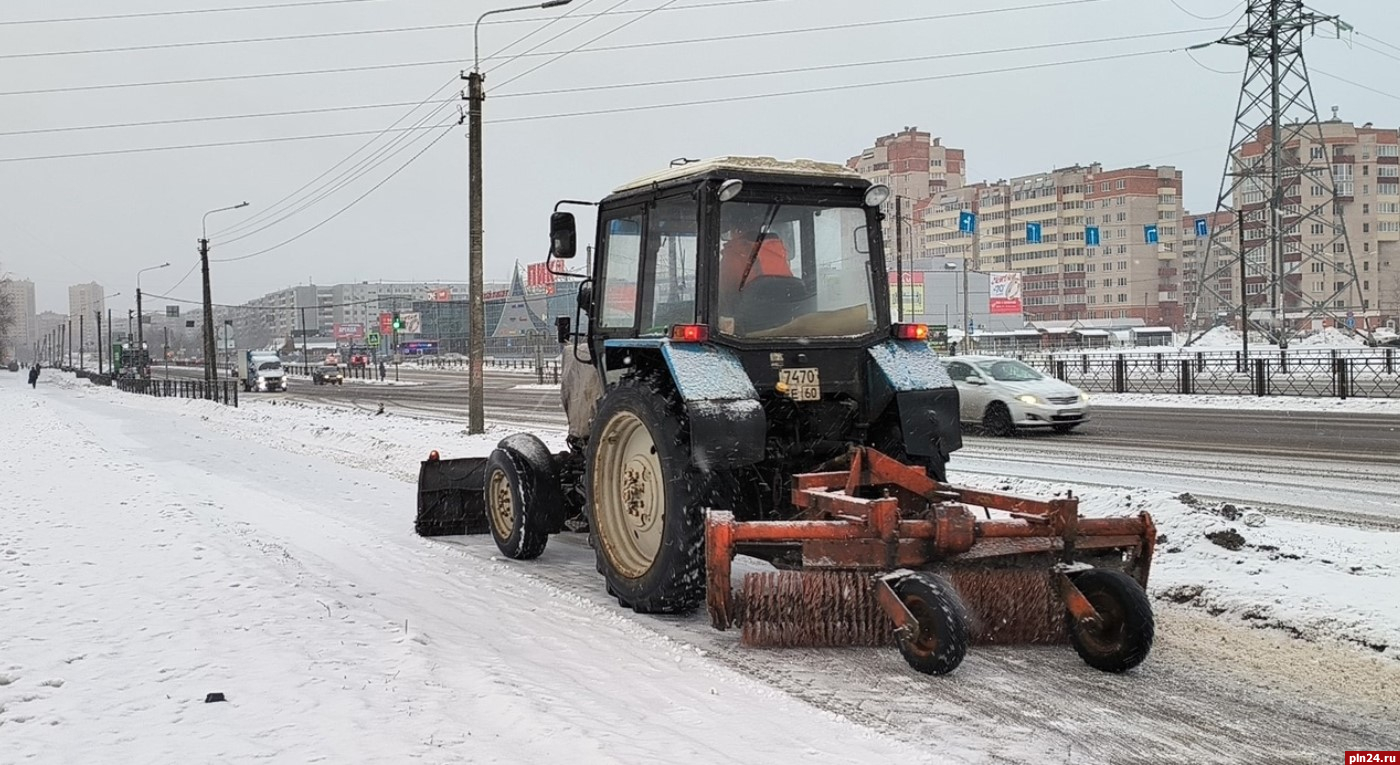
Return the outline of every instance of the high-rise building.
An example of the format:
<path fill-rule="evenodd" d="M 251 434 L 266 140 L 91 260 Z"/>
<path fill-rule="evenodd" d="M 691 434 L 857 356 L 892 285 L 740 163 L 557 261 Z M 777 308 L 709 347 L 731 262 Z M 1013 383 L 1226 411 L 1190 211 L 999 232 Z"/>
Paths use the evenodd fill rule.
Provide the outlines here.
<path fill-rule="evenodd" d="M 892 190 L 891 198 L 882 206 L 887 217 L 882 229 L 888 250 L 893 257 L 903 244 L 901 254 L 912 258 L 916 251 L 917 228 L 914 222 L 914 210 L 947 189 L 963 187 L 966 182 L 965 150 L 943 146 L 942 139 L 913 127 L 906 127 L 902 131 L 877 138 L 873 145 L 847 161 L 847 166 L 875 184 L 884 184 Z M 905 220 L 905 228 L 897 230 L 897 217 Z"/>
<path fill-rule="evenodd" d="M 1139 318 L 1149 325 L 1179 326 L 1181 321 L 1180 276 L 1181 172 L 1169 166 L 1105 170 L 1097 163 L 951 189 L 935 197 L 918 214 L 924 256 L 969 259 L 976 271 L 1021 273 L 1023 311 L 1029 321 Z M 976 215 L 975 232 L 965 232 L 959 224 L 964 211 Z M 1086 230 L 1097 230 L 1099 243 L 1088 247 Z"/>
<path fill-rule="evenodd" d="M 35 289 L 32 281 L 17 279 L 0 280 L 0 292 L 8 298 L 12 320 L 8 330 L 4 335 L 5 348 L 0 349 L 0 355 L 7 354 L 24 364 L 34 361 L 34 343 L 37 336 L 35 296 Z"/>

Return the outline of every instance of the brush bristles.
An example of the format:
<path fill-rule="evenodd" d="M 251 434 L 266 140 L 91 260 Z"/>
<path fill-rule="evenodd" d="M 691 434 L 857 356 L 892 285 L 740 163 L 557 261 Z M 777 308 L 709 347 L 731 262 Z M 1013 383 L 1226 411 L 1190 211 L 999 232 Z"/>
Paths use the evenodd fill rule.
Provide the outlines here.
<path fill-rule="evenodd" d="M 844 571 L 783 571 L 747 574 L 741 584 L 742 643 L 749 646 L 794 647 L 884 646 L 893 644 L 892 622 L 879 606 L 871 573 Z M 1029 569 L 986 569 L 969 568 L 946 571 L 967 610 L 971 635 L 975 644 L 1051 644 L 1067 642 L 1066 613 L 1048 571 Z"/>

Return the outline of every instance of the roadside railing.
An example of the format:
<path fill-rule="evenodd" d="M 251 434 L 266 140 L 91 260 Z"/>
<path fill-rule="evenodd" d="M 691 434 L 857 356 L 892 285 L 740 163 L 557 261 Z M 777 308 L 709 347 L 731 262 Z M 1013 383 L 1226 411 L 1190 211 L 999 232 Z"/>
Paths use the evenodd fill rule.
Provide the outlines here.
<path fill-rule="evenodd" d="M 1177 354 L 1103 356 L 1083 354 L 1071 359 L 1061 355 L 1042 367 L 1055 377 L 1091 392 L 1276 396 L 1355 398 L 1400 398 L 1400 360 L 1391 348 L 1385 353 L 1358 355 L 1341 350 L 1302 355 L 1274 350 L 1246 356 L 1241 352 Z"/>
<path fill-rule="evenodd" d="M 232 406 L 237 408 L 240 383 L 236 380 L 222 379 L 210 384 L 203 380 L 159 379 L 135 379 L 119 378 L 111 382 L 121 391 L 156 397 L 192 399 L 205 399 Z"/>

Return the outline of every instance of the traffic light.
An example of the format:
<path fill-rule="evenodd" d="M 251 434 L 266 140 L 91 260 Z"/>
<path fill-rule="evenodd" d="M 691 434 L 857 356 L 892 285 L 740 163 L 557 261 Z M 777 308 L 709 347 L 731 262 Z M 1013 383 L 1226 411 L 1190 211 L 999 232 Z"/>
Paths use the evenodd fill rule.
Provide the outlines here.
<path fill-rule="evenodd" d="M 392 318 L 392 327 L 394 331 L 401 331 L 404 325 L 399 313 L 395 312 Z"/>

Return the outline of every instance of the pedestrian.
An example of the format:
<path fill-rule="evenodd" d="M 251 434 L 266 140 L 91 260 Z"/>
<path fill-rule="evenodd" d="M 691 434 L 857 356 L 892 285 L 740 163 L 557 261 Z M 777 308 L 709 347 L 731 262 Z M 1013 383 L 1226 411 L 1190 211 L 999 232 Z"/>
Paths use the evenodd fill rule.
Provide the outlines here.
<path fill-rule="evenodd" d="M 380 381 L 384 381 L 386 377 L 386 368 L 385 363 L 381 360 L 378 364 L 378 373 Z"/>
<path fill-rule="evenodd" d="M 30 370 L 28 376 L 28 381 L 32 388 L 37 388 L 37 382 L 40 372 L 40 365 L 37 361 Z"/>

